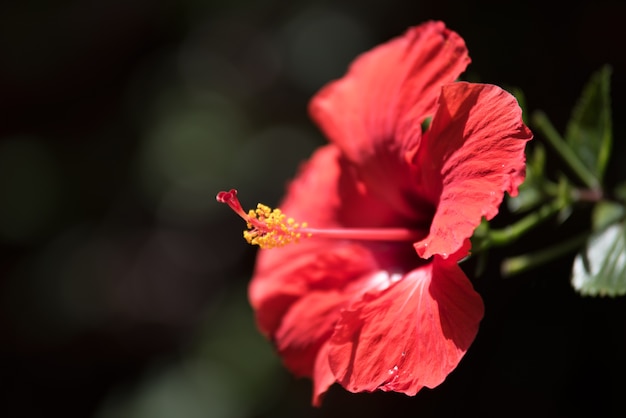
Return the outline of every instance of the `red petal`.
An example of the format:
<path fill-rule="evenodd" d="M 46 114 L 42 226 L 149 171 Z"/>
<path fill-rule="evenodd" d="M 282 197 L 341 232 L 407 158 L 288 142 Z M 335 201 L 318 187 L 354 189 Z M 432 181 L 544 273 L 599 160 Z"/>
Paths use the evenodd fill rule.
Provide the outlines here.
<path fill-rule="evenodd" d="M 418 199 L 413 187 L 407 155 L 413 155 L 421 140 L 421 123 L 427 117 L 432 115 L 442 85 L 454 81 L 466 67 L 470 61 L 464 41 L 460 36 L 446 28 L 443 22 L 428 22 L 419 26 L 411 28 L 404 34 L 363 54 L 355 60 L 344 77 L 325 86 L 310 102 L 310 114 L 331 141 L 338 145 L 348 160 L 355 164 L 357 173 L 368 193 L 378 201 L 384 202 L 395 211 L 395 219 L 406 224 L 421 225 L 426 221 L 426 227 L 432 216 L 433 207 Z"/>
<path fill-rule="evenodd" d="M 315 364 L 313 379 L 313 389 L 312 404 L 317 407 L 321 406 L 321 403 L 325 394 L 331 385 L 336 382 L 335 377 L 330 368 L 328 355 L 330 346 L 326 342 L 319 351 Z"/>
<path fill-rule="evenodd" d="M 398 267 L 415 262 L 414 250 L 404 245 L 386 245 L 379 243 L 360 243 L 315 238 L 303 239 L 300 243 L 270 250 L 260 250 L 257 257 L 254 276 L 249 287 L 249 298 L 256 312 L 258 325 L 266 335 L 271 336 L 280 325 L 280 321 L 292 304 L 312 289 L 339 289 L 354 278 L 389 265 Z M 336 146 L 329 145 L 319 149 L 300 171 L 299 175 L 290 185 L 284 201 L 280 206 L 284 213 L 300 222 L 305 222 L 317 228 L 345 226 L 362 227 L 391 226 L 405 226 L 392 207 L 373 198 L 360 188 L 357 180 Z M 365 245 L 377 246 L 375 251 Z"/>
<path fill-rule="evenodd" d="M 286 366 L 297 376 L 313 377 L 313 367 L 319 350 L 322 344 L 327 342 L 339 317 L 339 309 L 346 301 L 346 296 L 338 291 L 319 291 L 308 293 L 291 306 L 289 310 L 282 319 L 281 325 L 274 335 L 276 346 Z"/>
<path fill-rule="evenodd" d="M 399 119 L 410 112 L 418 116 L 417 124 L 432 113 L 442 84 L 454 81 L 464 70 L 470 61 L 464 41 L 455 33 L 447 29 L 442 22 L 428 22 L 419 26 L 411 28 L 404 34 L 363 54 L 354 61 L 344 77 L 325 86 L 312 100 L 309 108 L 311 115 L 330 140 L 338 144 L 347 157 L 354 162 L 363 161 L 390 147 L 397 149 L 395 133 Z"/>
<path fill-rule="evenodd" d="M 268 260 L 272 263 L 264 262 L 262 271 L 257 268 L 249 287 L 249 296 L 251 304 L 255 311 L 258 325 L 264 334 L 276 340 L 278 345 L 283 347 L 287 344 L 278 340 L 288 337 L 300 346 L 304 345 L 307 338 L 310 345 L 316 344 L 320 330 L 313 333 L 304 324 L 312 319 L 302 320 L 303 316 L 311 311 L 301 310 L 297 303 L 312 303 L 309 298 L 317 299 L 316 292 L 323 292 L 333 301 L 336 297 L 334 293 L 378 268 L 377 263 L 370 251 L 360 245 L 338 241 L 331 244 L 321 240 L 312 240 L 307 243 L 293 244 L 299 248 L 300 252 L 289 252 L 287 258 L 279 258 L 285 247 L 259 252 L 258 260 Z M 294 328 L 294 332 L 301 332 L 300 336 L 286 334 L 285 326 Z M 325 310 L 324 315 L 335 315 L 331 310 Z M 316 309 L 327 309 L 320 305 Z M 292 308 L 296 310 L 296 314 L 291 313 Z M 320 316 L 315 320 L 324 321 Z M 320 311 L 315 315 L 323 315 Z M 337 318 L 333 318 L 331 322 L 335 322 Z"/>
<path fill-rule="evenodd" d="M 344 312 L 330 341 L 329 362 L 337 380 L 348 390 L 354 392 L 380 390 L 401 392 L 412 396 L 425 386 L 431 388 L 440 384 L 457 365 L 475 338 L 484 310 L 482 300 L 457 264 L 435 257 L 432 262 L 412 272 L 385 290 L 378 292 L 370 292 Z"/>
<path fill-rule="evenodd" d="M 337 145 L 331 144 L 320 148 L 314 153 L 308 162 L 301 167 L 297 177 L 289 186 L 286 196 L 280 207 L 283 212 L 301 222 L 305 221 L 310 225 L 316 227 L 348 227 L 403 226 L 401 219 L 397 219 L 397 211 L 386 202 L 375 198 L 364 188 L 354 169 L 353 165 L 346 160 Z M 365 206 L 368 210 L 364 211 Z"/>
<path fill-rule="evenodd" d="M 274 342 L 286 366 L 297 375 L 316 378 L 319 373 L 314 366 L 320 348 L 327 342 L 339 317 L 339 310 L 351 293 L 342 290 L 378 268 L 376 260 L 367 248 L 356 243 L 337 240 L 325 240 L 315 238 L 281 248 L 259 251 L 254 275 L 249 287 L 249 298 L 255 313 L 258 326 L 265 335 Z M 339 151 L 333 144 L 317 150 L 290 186 L 284 202 L 280 207 L 288 215 L 317 227 L 328 227 L 340 225 L 340 192 L 343 174 L 341 167 Z M 353 179 L 343 187 L 357 187 Z"/>
<path fill-rule="evenodd" d="M 419 255 L 424 258 L 439 254 L 445 257 L 456 252 L 471 235 L 483 217 L 491 220 L 497 213 L 505 192 L 516 196 L 518 186 L 524 181 L 525 169 L 525 145 L 532 137 L 530 130 L 523 124 L 520 107 L 513 96 L 496 86 L 458 82 L 443 87 L 439 104 L 430 129 L 425 135 L 415 161 L 419 171 L 418 183 L 428 200 L 438 203 L 428 237 L 414 245 Z"/>
<path fill-rule="evenodd" d="M 311 240 L 303 239 L 300 243 L 258 252 L 254 275 L 249 287 L 249 299 L 256 312 L 258 325 L 266 335 L 272 336 L 291 305 L 313 288 L 340 289 L 349 280 L 377 268 L 370 251 L 354 243 L 316 238 Z M 319 228 L 341 226 L 344 218 L 351 213 L 355 214 L 353 221 L 358 222 L 366 218 L 364 214 L 351 205 L 366 204 L 373 212 L 368 212 L 370 223 L 380 217 L 382 222 L 390 218 L 391 209 L 385 209 L 380 205 L 358 196 L 356 180 L 342 169 L 339 150 L 332 144 L 319 149 L 300 171 L 298 177 L 290 184 L 286 197 L 280 207 L 286 215 Z M 340 196 L 351 197 L 343 203 Z"/>

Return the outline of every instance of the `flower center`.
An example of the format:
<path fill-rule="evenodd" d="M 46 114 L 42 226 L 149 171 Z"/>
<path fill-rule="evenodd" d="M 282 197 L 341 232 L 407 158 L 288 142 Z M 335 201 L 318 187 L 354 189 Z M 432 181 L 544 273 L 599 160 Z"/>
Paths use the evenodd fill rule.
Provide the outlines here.
<path fill-rule="evenodd" d="M 217 202 L 225 203 L 247 223 L 248 230 L 244 231 L 243 236 L 249 244 L 258 245 L 262 248 L 269 248 L 280 247 L 292 243 L 296 243 L 302 238 L 316 237 L 357 240 L 392 241 L 417 241 L 424 233 L 420 231 L 404 228 L 317 228 L 309 227 L 306 222 L 300 223 L 282 213 L 280 209 L 272 209 L 265 205 L 259 203 L 256 209 L 245 213 L 237 197 L 237 192 L 234 188 L 229 191 L 220 191 L 216 197 Z"/>

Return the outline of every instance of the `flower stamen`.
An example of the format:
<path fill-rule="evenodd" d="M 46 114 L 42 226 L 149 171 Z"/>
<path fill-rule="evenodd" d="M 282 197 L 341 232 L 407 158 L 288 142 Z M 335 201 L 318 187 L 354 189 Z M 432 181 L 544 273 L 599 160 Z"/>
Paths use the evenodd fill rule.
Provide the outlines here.
<path fill-rule="evenodd" d="M 227 192 L 223 191 L 219 192 L 216 197 L 218 202 L 225 203 L 246 222 L 248 230 L 244 231 L 243 236 L 249 244 L 258 245 L 262 248 L 270 248 L 281 247 L 291 243 L 297 243 L 302 238 L 314 237 L 327 238 L 354 240 L 394 241 L 414 242 L 424 237 L 424 231 L 404 228 L 310 228 L 306 222 L 298 223 L 292 218 L 288 218 L 279 208 L 274 209 L 259 203 L 256 209 L 245 213 L 237 197 L 237 192 L 234 188 Z"/>
<path fill-rule="evenodd" d="M 245 240 L 252 245 L 258 245 L 262 248 L 268 248 L 281 247 L 290 243 L 294 243 L 299 241 L 301 237 L 306 237 L 311 236 L 311 233 L 302 233 L 300 229 L 308 227 L 306 223 L 297 223 L 293 218 L 289 218 L 279 209 L 273 209 L 260 203 L 255 210 L 251 210 L 246 214 L 236 196 L 237 192 L 234 188 L 227 192 L 220 192 L 216 197 L 218 202 L 225 203 L 241 217 L 245 220 L 248 228 L 243 234 Z"/>

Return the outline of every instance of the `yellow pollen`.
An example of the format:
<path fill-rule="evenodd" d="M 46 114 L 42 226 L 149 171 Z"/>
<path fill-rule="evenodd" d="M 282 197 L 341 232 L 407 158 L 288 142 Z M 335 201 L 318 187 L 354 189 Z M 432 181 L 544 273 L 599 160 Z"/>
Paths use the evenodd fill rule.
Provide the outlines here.
<path fill-rule="evenodd" d="M 256 210 L 249 210 L 248 215 L 247 224 L 248 230 L 243 233 L 244 238 L 249 244 L 258 245 L 262 248 L 266 249 L 284 246 L 291 243 L 297 243 L 303 236 L 307 237 L 311 235 L 310 233 L 302 233 L 299 229 L 308 227 L 306 223 L 299 224 L 292 218 L 287 218 L 280 209 L 272 209 L 265 205 L 258 203 Z"/>

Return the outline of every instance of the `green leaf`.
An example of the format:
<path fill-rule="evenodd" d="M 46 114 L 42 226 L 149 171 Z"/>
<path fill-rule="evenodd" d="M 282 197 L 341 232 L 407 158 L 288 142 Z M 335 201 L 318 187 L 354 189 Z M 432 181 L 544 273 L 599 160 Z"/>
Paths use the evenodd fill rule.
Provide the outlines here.
<path fill-rule="evenodd" d="M 617 296 L 626 294 L 626 231 L 624 223 L 614 223 L 605 229 L 592 235 L 589 240 L 585 249 L 577 255 L 574 261 L 571 283 L 576 290 L 583 295 L 596 296 Z"/>
<path fill-rule="evenodd" d="M 590 170 L 581 159 L 574 148 L 567 142 L 561 136 L 554 127 L 545 113 L 541 111 L 535 111 L 532 116 L 532 127 L 542 134 L 545 140 L 549 143 L 577 177 L 588 187 L 595 190 L 599 189 L 601 186 L 600 182 L 595 173 Z"/>
<path fill-rule="evenodd" d="M 622 204 L 615 202 L 603 200 L 599 202 L 594 206 L 592 214 L 592 223 L 593 231 L 600 231 L 606 228 L 611 224 L 622 221 L 624 219 L 625 209 Z"/>
<path fill-rule="evenodd" d="M 568 123 L 565 133 L 565 139 L 575 152 L 586 167 L 601 181 L 609 159 L 612 142 L 612 128 L 610 96 L 610 81 L 611 67 L 607 65 L 594 74 L 585 87 Z"/>

